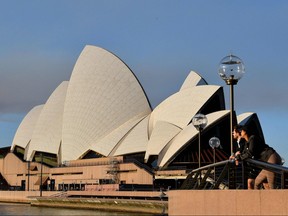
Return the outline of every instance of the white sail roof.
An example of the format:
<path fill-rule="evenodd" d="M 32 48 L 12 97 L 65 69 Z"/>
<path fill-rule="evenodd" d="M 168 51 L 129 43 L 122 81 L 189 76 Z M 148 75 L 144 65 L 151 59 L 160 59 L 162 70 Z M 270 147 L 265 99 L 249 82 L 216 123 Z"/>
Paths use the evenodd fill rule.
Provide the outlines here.
<path fill-rule="evenodd" d="M 237 116 L 237 120 L 238 124 L 245 125 L 245 121 L 249 119 L 254 113 L 252 112 L 245 112 L 247 113 L 243 113 Z"/>
<path fill-rule="evenodd" d="M 158 155 L 165 146 L 169 143 L 171 139 L 175 137 L 182 129 L 170 123 L 161 121 L 158 121 L 155 126 L 153 130 L 150 138 L 148 144 L 145 155 L 145 159 L 146 161 L 148 160 L 150 155 Z"/>
<path fill-rule="evenodd" d="M 203 85 L 207 85 L 207 83 L 197 72 L 193 71 L 191 71 L 183 83 L 180 89 L 180 91 L 185 89 L 190 88 L 194 86 Z"/>
<path fill-rule="evenodd" d="M 193 117 L 200 109 L 212 95 L 218 91 L 222 86 L 208 85 L 203 85 L 201 86 L 195 86 L 178 92 L 171 96 L 165 100 L 155 108 L 151 114 L 149 124 L 149 128 L 150 134 L 158 121 L 163 121 L 168 122 L 177 126 L 178 127 L 183 128 L 188 125 Z"/>
<path fill-rule="evenodd" d="M 11 151 L 13 151 L 15 147 L 16 145 L 25 149 L 27 146 L 27 145 L 31 139 L 33 132 L 39 116 L 44 106 L 45 105 L 38 105 L 31 109 L 21 122 L 14 136 L 11 147 Z"/>
<path fill-rule="evenodd" d="M 151 112 L 150 105 L 142 88 L 138 81 L 130 69 L 117 57 L 111 53 L 101 48 L 92 46 L 86 46 L 77 61 L 71 76 L 65 104 L 65 110 L 63 118 L 62 149 L 62 156 L 63 160 L 69 160 L 79 158 L 83 151 L 89 148 L 93 145 L 98 150 L 100 154 L 107 156 L 114 146 L 107 146 L 107 142 L 101 142 L 107 135 L 123 124 L 136 116 L 138 117 L 145 116 Z"/>
<path fill-rule="evenodd" d="M 178 151 L 179 150 L 194 137 L 198 135 L 198 130 L 191 124 L 190 124 L 182 130 L 169 144 L 169 148 L 166 149 L 159 154 L 158 161 L 158 165 L 161 167 L 165 165 Z M 221 110 L 223 111 L 214 112 L 206 115 L 208 122 L 206 128 L 213 124 L 225 116 L 229 114 L 230 110 Z"/>
<path fill-rule="evenodd" d="M 129 154 L 137 153 L 141 152 L 145 152 L 147 148 L 148 138 L 148 124 L 149 116 L 148 116 L 143 119 L 129 131 L 125 137 L 122 138 L 112 155 L 115 156 Z"/>
<path fill-rule="evenodd" d="M 68 84 L 68 81 L 64 81 L 56 88 L 47 101 L 44 106 L 40 114 L 36 125 L 33 132 L 29 146 L 26 153 L 28 160 L 32 160 L 33 156 L 36 151 L 45 152 L 58 155 L 58 153 L 61 140 L 62 125 L 62 121 L 65 98 Z"/>

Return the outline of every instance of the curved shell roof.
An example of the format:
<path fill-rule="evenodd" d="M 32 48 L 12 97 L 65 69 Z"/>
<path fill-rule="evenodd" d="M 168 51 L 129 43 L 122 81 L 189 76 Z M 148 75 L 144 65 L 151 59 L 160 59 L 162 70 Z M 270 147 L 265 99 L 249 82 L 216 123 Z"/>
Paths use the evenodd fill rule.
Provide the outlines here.
<path fill-rule="evenodd" d="M 145 154 L 145 158 L 146 162 L 148 160 L 150 155 L 158 155 L 160 152 L 165 146 L 165 145 L 169 143 L 171 139 L 175 137 L 182 129 L 170 123 L 161 121 L 158 121 L 155 126 L 152 133 L 148 143 L 147 149 Z"/>
<path fill-rule="evenodd" d="M 125 139 L 130 130 L 136 126 L 144 117 L 139 118 L 138 116 L 136 117 L 131 119 L 112 131 L 98 142 L 92 145 L 89 150 L 92 150 L 96 152 L 106 152 L 106 155 L 108 156 L 114 155 L 115 150 L 117 149 L 121 142 L 121 140 Z"/>
<path fill-rule="evenodd" d="M 147 131 L 149 116 L 148 116 L 143 119 L 134 127 L 127 134 L 119 143 L 112 155 L 115 156 L 129 154 L 143 152 L 145 152 L 147 148 L 148 138 L 148 133 Z"/>
<path fill-rule="evenodd" d="M 194 86 L 203 85 L 207 85 L 207 83 L 197 72 L 193 71 L 191 71 L 185 80 L 181 87 L 180 91 L 185 89 L 190 88 Z"/>
<path fill-rule="evenodd" d="M 107 156 L 114 146 L 107 147 L 105 143 L 101 144 L 102 139 L 117 128 L 132 118 L 137 117 L 145 116 L 151 112 L 151 108 L 144 91 L 136 78 L 130 69 L 117 57 L 111 53 L 101 48 L 92 46 L 86 46 L 82 52 L 76 63 L 71 76 L 66 99 L 63 118 L 63 130 L 62 149 L 66 150 L 61 152 L 63 160 L 69 160 L 79 158 L 83 151 L 90 148 L 93 145 L 98 145 L 98 149 L 100 154 Z"/>
<path fill-rule="evenodd" d="M 13 151 L 16 145 L 25 149 L 31 138 L 36 124 L 39 116 L 44 106 L 45 105 L 39 105 L 37 106 L 36 106 L 32 109 L 29 112 L 24 118 L 20 124 L 14 136 L 11 147 L 11 151 Z"/>
<path fill-rule="evenodd" d="M 246 121 L 255 113 L 251 112 L 245 112 L 247 113 L 243 113 L 237 116 L 237 120 L 238 124 L 245 125 L 245 121 Z"/>
<path fill-rule="evenodd" d="M 221 87 L 219 86 L 207 85 L 206 81 L 194 71 L 191 71 L 181 88 L 181 90 L 168 98 L 155 108 L 152 113 L 149 124 L 150 138 L 148 143 L 147 150 L 145 156 L 145 160 L 147 161 L 150 155 L 158 155 L 163 148 L 184 128 L 189 124 L 194 115 L 198 113 L 205 103 L 216 94 Z M 204 85 L 199 85 L 201 83 Z"/>
<path fill-rule="evenodd" d="M 190 124 L 182 130 L 169 144 L 169 148 L 165 149 L 167 151 L 162 151 L 159 156 L 158 161 L 158 165 L 161 167 L 165 166 L 166 164 L 178 151 L 194 137 L 198 135 L 198 130 L 191 124 Z M 206 115 L 208 122 L 206 128 L 218 121 L 220 119 L 229 114 L 231 112 L 228 110 L 221 110 L 223 111 L 214 112 Z"/>
<path fill-rule="evenodd" d="M 208 85 L 204 85 L 200 86 L 196 86 L 188 88 L 176 93 L 168 98 L 155 108 L 152 113 L 150 119 L 149 126 L 150 134 L 153 129 L 158 121 L 163 121 L 168 122 L 177 126 L 178 127 L 183 128 L 188 125 L 192 118 L 196 114 L 209 98 L 221 88 L 220 86 Z"/>
<path fill-rule="evenodd" d="M 63 112 L 65 99 L 68 83 L 68 81 L 64 81 L 56 88 L 47 101 L 44 106 L 40 114 L 32 136 L 31 141 L 27 150 L 27 159 L 32 161 L 35 152 L 38 151 L 50 153 L 54 154 L 58 154 L 60 143 L 61 141 L 62 123 Z"/>

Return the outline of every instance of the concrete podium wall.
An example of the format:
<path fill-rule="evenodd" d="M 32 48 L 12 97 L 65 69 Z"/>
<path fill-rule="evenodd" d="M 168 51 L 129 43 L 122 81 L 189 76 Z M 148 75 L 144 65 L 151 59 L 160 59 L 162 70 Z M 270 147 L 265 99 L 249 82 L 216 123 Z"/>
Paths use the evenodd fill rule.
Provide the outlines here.
<path fill-rule="evenodd" d="M 179 190 L 177 191 L 169 191 L 168 212 L 169 216 L 194 215 L 270 215 L 288 215 L 288 190 L 204 190 Z"/>

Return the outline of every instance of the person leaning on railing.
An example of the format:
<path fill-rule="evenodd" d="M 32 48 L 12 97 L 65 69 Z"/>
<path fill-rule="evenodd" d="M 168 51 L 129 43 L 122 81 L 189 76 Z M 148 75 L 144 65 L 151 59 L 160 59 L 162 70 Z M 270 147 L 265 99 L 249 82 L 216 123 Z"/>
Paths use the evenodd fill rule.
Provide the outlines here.
<path fill-rule="evenodd" d="M 251 134 L 251 130 L 247 127 L 243 126 L 241 130 L 241 137 L 245 139 L 246 142 L 244 148 L 245 149 L 241 152 L 237 152 L 234 157 L 238 160 L 244 160 L 248 158 L 250 158 L 266 162 L 273 164 L 281 164 L 281 158 L 277 152 L 271 147 L 264 142 L 260 137 Z M 256 176 L 254 188 L 256 189 L 260 189 L 260 185 L 267 180 L 270 189 L 274 189 L 275 173 L 264 169 L 262 169 L 260 173 Z"/>
<path fill-rule="evenodd" d="M 236 160 L 235 155 L 236 154 L 239 154 L 243 152 L 244 150 L 245 145 L 246 141 L 245 139 L 241 137 L 241 133 L 242 127 L 241 125 L 236 125 L 233 127 L 233 131 L 232 133 L 233 137 L 236 141 L 237 144 L 235 149 L 236 149 L 235 154 L 234 154 L 230 156 L 229 160 L 234 160 L 236 165 L 238 165 L 238 160 Z M 249 167 L 247 175 L 247 189 L 254 189 L 255 178 L 256 178 L 259 172 L 259 171 L 251 167 Z"/>

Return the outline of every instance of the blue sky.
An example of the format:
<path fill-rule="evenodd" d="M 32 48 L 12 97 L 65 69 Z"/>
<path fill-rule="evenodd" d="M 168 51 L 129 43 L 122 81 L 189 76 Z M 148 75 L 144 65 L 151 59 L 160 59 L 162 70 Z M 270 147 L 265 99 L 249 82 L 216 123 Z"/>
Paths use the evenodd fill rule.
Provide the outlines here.
<path fill-rule="evenodd" d="M 288 1 L 284 0 L 233 0 L 141 0 L 16 0 L 0 0 L 0 146 L 10 146 L 15 132 L 24 116 L 35 106 L 44 103 L 56 87 L 64 80 L 69 80 L 73 67 L 84 46 L 88 44 L 102 47 L 112 52 L 122 59 L 136 75 L 143 86 L 153 107 L 155 107 L 162 101 L 178 90 L 191 70 L 197 71 L 210 84 L 224 86 L 227 109 L 229 109 L 229 88 L 218 75 L 218 65 L 221 59 L 231 53 L 241 58 L 245 64 L 246 72 L 235 88 L 235 109 L 238 115 L 244 112 L 257 112 L 267 143 L 273 147 L 288 161 L 288 144 L 286 140 L 288 113 L 288 74 L 288 31 L 287 27 L 288 13 Z"/>

